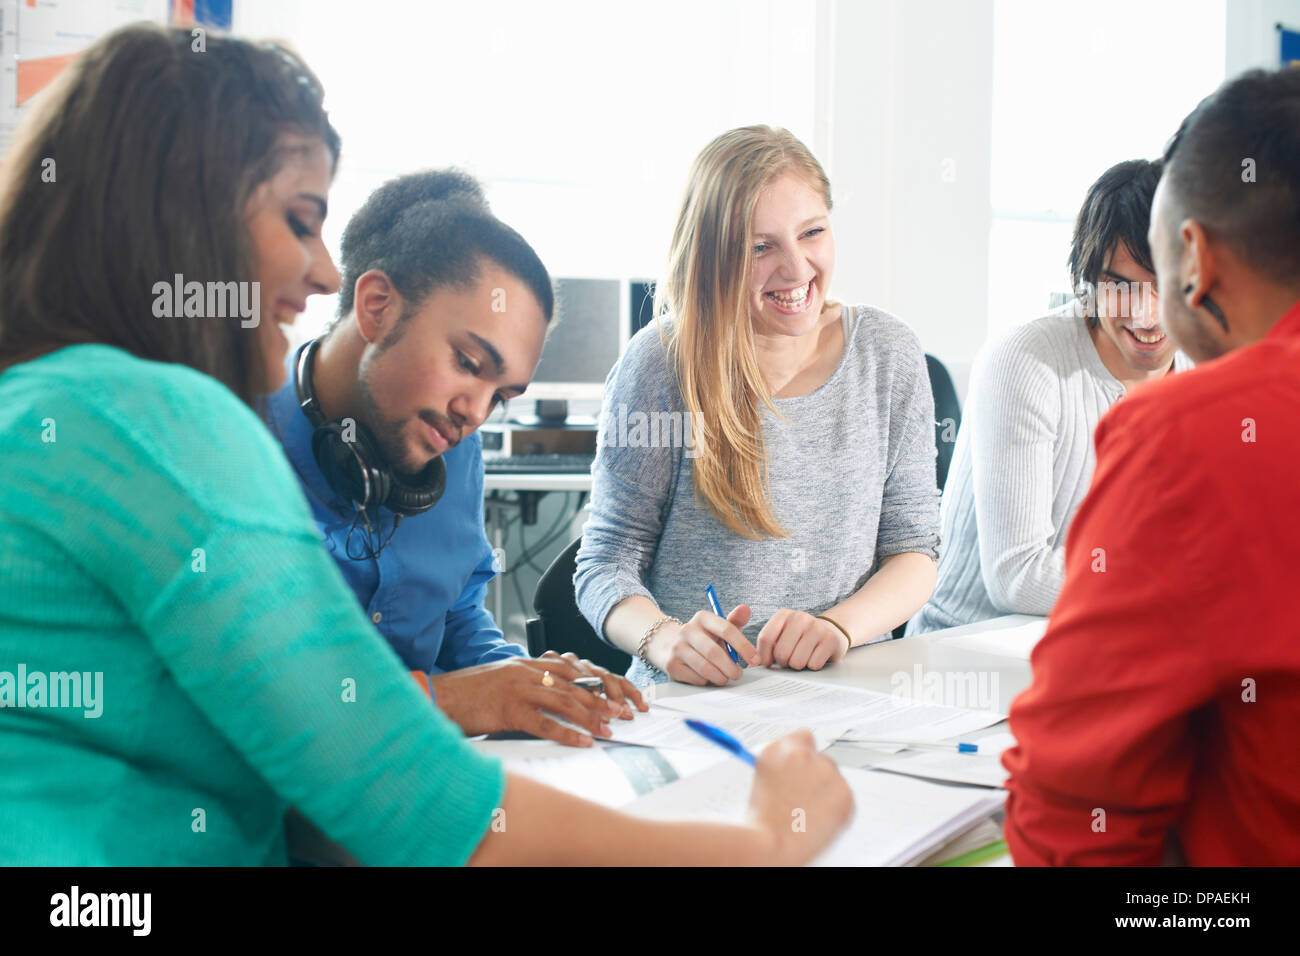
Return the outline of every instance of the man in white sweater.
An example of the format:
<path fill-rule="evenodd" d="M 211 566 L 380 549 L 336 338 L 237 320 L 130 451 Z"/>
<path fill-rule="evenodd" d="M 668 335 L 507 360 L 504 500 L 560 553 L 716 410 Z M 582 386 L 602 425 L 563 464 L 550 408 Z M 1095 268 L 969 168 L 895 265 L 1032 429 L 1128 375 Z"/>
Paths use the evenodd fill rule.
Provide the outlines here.
<path fill-rule="evenodd" d="M 1112 167 L 1091 187 L 1076 221 L 1068 264 L 1077 299 L 1058 310 L 1019 327 L 989 349 L 975 367 L 942 503 L 940 559 L 937 584 L 931 600 L 908 625 L 908 636 L 1014 613 L 1048 615 L 1064 582 L 1064 550 L 1069 525 L 1090 484 L 1095 461 L 1092 433 L 1101 416 L 1133 387 L 1192 365 L 1165 335 L 1158 322 L 1151 258 L 1147 238 L 1152 198 L 1161 172 L 1159 163 L 1133 159 Z"/>

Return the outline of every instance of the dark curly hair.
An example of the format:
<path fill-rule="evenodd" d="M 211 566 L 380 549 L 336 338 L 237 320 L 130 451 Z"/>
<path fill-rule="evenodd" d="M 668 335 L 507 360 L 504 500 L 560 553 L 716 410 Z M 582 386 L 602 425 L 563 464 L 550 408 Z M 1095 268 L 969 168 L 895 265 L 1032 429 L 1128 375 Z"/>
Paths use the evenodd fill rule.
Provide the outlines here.
<path fill-rule="evenodd" d="M 514 230 L 492 215 L 478 180 L 459 169 L 423 170 L 393 179 L 378 187 L 348 222 L 342 239 L 340 261 L 342 280 L 336 317 L 329 330 L 331 334 L 354 307 L 355 282 L 367 271 L 383 270 L 407 304 L 398 326 L 416 312 L 423 301 L 438 288 L 449 286 L 465 289 L 479 281 L 482 260 L 493 262 L 529 286 L 549 323 L 554 311 L 554 295 L 550 275 L 532 247 Z"/>

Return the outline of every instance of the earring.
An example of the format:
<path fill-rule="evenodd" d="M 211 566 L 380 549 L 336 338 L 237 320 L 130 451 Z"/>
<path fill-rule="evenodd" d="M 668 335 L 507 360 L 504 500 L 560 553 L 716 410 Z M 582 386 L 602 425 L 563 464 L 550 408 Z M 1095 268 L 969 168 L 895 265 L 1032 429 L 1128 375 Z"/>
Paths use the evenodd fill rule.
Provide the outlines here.
<path fill-rule="evenodd" d="M 1214 301 L 1207 295 L 1202 296 L 1201 306 L 1212 315 L 1221 326 L 1225 334 L 1229 331 L 1228 323 L 1223 313 Z M 1192 292 L 1194 285 L 1190 283 L 1183 287 L 1182 291 L 1185 296 Z"/>

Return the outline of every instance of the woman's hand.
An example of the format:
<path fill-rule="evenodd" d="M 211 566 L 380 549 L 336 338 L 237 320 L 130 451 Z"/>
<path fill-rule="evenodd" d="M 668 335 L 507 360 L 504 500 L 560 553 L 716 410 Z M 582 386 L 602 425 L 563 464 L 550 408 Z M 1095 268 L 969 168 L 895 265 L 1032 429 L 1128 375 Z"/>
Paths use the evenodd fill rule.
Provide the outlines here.
<path fill-rule="evenodd" d="M 709 611 L 701 610 L 681 627 L 662 626 L 645 649 L 648 659 L 676 681 L 698 685 L 713 684 L 721 686 L 742 676 L 742 669 L 732 662 L 723 645 L 724 640 L 734 648 L 739 656 L 753 667 L 759 660 L 759 652 L 743 635 L 740 629 L 748 622 L 751 612 L 749 605 L 739 605 L 725 619 Z"/>
<path fill-rule="evenodd" d="M 820 670 L 825 664 L 839 662 L 849 650 L 847 637 L 835 626 L 806 612 L 780 608 L 767 622 L 758 636 L 758 654 L 761 667 L 775 665 L 796 670 L 808 669 Z"/>
<path fill-rule="evenodd" d="M 750 819 L 771 839 L 771 859 L 762 861 L 770 866 L 802 865 L 810 861 L 827 846 L 853 814 L 853 799 L 850 788 L 831 759 L 817 751 L 812 733 L 803 730 L 774 741 L 758 755 L 749 804 Z"/>

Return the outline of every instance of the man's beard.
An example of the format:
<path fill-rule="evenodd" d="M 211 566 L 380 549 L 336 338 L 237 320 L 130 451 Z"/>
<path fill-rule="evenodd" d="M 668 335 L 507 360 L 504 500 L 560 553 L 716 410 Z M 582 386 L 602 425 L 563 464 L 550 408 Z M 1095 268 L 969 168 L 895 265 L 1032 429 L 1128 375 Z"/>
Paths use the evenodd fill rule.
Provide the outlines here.
<path fill-rule="evenodd" d="M 411 462 L 408 458 L 408 446 L 403 436 L 402 421 L 386 419 L 380 412 L 374 400 L 369 384 L 368 369 L 363 367 L 358 373 L 358 386 L 365 418 L 364 424 L 370 432 L 392 471 L 402 478 L 413 479 L 422 473 L 429 462 Z"/>
<path fill-rule="evenodd" d="M 1227 353 L 1229 349 L 1214 338 L 1207 323 L 1193 310 L 1182 308 L 1179 314 L 1178 326 L 1179 332 L 1189 340 L 1183 344 L 1176 336 L 1171 336 L 1176 346 L 1187 355 L 1202 363 L 1214 360 Z"/>

